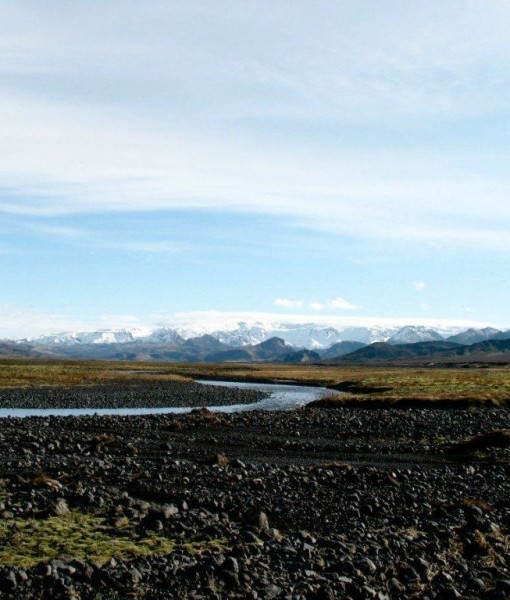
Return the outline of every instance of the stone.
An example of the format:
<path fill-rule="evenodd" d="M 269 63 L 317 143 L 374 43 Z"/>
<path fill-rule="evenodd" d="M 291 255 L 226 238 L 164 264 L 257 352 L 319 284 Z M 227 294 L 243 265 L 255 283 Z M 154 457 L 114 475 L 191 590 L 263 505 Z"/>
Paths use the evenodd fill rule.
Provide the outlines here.
<path fill-rule="evenodd" d="M 56 516 L 62 516 L 68 513 L 70 509 L 69 508 L 65 499 L 63 498 L 58 498 L 54 504 L 53 505 L 51 509 L 52 514 Z"/>
<path fill-rule="evenodd" d="M 237 559 L 231 556 L 228 556 L 223 563 L 222 567 L 224 571 L 226 571 L 234 573 L 239 573 L 239 565 Z"/>
<path fill-rule="evenodd" d="M 269 521 L 267 516 L 265 512 L 261 511 L 258 516 L 258 527 L 263 530 L 269 529 Z"/>

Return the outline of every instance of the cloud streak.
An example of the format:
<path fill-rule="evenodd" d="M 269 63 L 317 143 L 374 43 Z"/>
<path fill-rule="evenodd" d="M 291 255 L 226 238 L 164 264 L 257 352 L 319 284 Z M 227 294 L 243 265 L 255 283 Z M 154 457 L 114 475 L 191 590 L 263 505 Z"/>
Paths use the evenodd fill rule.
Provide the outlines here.
<path fill-rule="evenodd" d="M 303 307 L 304 303 L 302 300 L 289 299 L 285 298 L 277 298 L 274 302 L 274 306 L 276 306 L 282 308 L 288 308 L 290 309 L 299 308 Z"/>
<path fill-rule="evenodd" d="M 337 297 L 322 302 L 314 301 L 307 303 L 303 300 L 299 299 L 277 298 L 273 304 L 278 307 L 287 309 L 308 308 L 314 311 L 321 311 L 329 309 L 334 311 L 338 310 L 345 311 L 359 310 L 361 307 L 350 302 L 341 297 Z"/>
<path fill-rule="evenodd" d="M 497 249 L 509 249 L 510 207 L 505 200 L 510 181 L 506 176 L 473 177 L 461 170 L 445 173 L 436 156 L 422 157 L 419 165 L 409 153 L 375 153 L 371 150 L 344 153 L 341 149 L 328 152 L 328 156 L 304 157 L 299 153 L 282 155 L 277 152 L 206 137 L 198 140 L 184 132 L 162 135 L 115 120 L 105 124 L 101 118 L 91 120 L 78 110 L 68 111 L 42 107 L 26 99 L 0 103 L 0 108 L 10 124 L 0 140 L 0 150 L 6 158 L 0 168 L 0 173 L 8 188 L 0 197 L 0 212 L 29 216 L 47 216 L 95 213 L 199 209 L 248 212 L 287 217 L 302 226 L 368 239 L 439 242 L 443 244 L 476 245 Z M 44 150 L 31 141 L 36 138 L 45 140 Z M 429 180 L 433 171 L 437 179 Z M 477 218 L 481 225 L 472 224 Z"/>
<path fill-rule="evenodd" d="M 106 235 L 77 228 L 50 224 L 37 223 L 28 225 L 30 230 L 43 235 L 64 239 L 70 241 L 76 242 L 87 247 L 153 254 L 174 254 L 181 253 L 184 249 L 184 244 L 166 240 L 132 240 L 120 239 L 114 236 L 106 237 Z"/>
<path fill-rule="evenodd" d="M 321 311 L 329 309 L 334 310 L 348 310 L 348 311 L 361 309 L 361 307 L 350 302 L 341 297 L 337 297 L 323 302 L 319 302 L 315 301 L 310 303 L 309 305 L 312 310 Z"/>

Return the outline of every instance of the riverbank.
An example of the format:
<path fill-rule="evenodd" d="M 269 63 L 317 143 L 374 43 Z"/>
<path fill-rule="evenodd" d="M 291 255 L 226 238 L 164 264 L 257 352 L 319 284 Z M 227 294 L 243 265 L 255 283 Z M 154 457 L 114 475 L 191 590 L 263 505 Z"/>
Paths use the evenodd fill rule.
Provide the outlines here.
<path fill-rule="evenodd" d="M 2 540 L 0 583 L 5 599 L 60 598 L 104 599 L 233 598 L 467 598 L 506 599 L 510 588 L 509 557 L 510 476 L 508 447 L 453 447 L 456 442 L 481 433 L 510 428 L 510 413 L 504 409 L 456 410 L 345 409 L 214 414 L 202 409 L 182 416 L 46 418 L 4 419 L 0 433 L 0 536 Z"/>

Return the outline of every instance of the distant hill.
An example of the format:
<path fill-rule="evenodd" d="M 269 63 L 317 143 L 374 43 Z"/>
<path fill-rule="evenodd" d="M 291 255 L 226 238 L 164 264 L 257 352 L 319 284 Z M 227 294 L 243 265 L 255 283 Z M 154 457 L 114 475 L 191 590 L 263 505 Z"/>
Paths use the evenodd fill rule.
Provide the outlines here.
<path fill-rule="evenodd" d="M 453 342 L 464 345 L 470 345 L 488 340 L 503 333 L 497 329 L 489 327 L 481 329 L 475 329 L 471 328 L 465 331 L 447 338 L 447 341 Z M 510 338 L 510 332 L 508 332 L 509 336 Z"/>
<path fill-rule="evenodd" d="M 213 336 L 207 334 L 198 337 L 192 338 L 182 342 L 179 346 L 184 350 L 194 352 L 200 354 L 227 351 L 233 349 L 230 345 L 223 343 Z"/>
<path fill-rule="evenodd" d="M 461 345 L 449 341 L 437 342 L 422 342 L 413 344 L 393 345 L 386 343 L 376 343 L 334 360 L 333 362 L 351 364 L 380 364 L 397 363 L 419 364 L 435 362 L 448 364 L 459 363 L 488 362 L 510 362 L 510 339 L 506 340 L 489 340 L 475 344 Z"/>
<path fill-rule="evenodd" d="M 506 330 L 508 331 L 500 331 L 492 336 L 491 336 L 490 340 L 506 340 L 510 339 L 510 330 Z"/>
<path fill-rule="evenodd" d="M 316 363 L 320 362 L 321 357 L 318 353 L 307 349 L 302 350 L 298 351 L 287 354 L 281 359 L 282 362 L 287 363 Z"/>
<path fill-rule="evenodd" d="M 39 356 L 39 353 L 29 344 L 21 344 L 5 342 L 0 342 L 0 358 L 34 357 Z"/>
<path fill-rule="evenodd" d="M 387 362 L 432 356 L 438 353 L 451 351 L 459 346 L 455 343 L 443 341 L 421 342 L 410 344 L 402 344 L 398 345 L 387 343 L 375 343 L 335 360 L 334 362 L 365 363 L 366 362 Z"/>
<path fill-rule="evenodd" d="M 57 345 L 49 347 L 37 347 L 40 356 L 92 360 L 138 360 L 184 362 L 196 362 L 200 360 L 201 355 L 193 350 L 167 344 L 143 344 L 136 342 L 131 343 L 109 344 L 103 344 Z"/>
<path fill-rule="evenodd" d="M 295 349 L 280 338 L 274 337 L 260 343 L 236 348 L 222 342 L 210 335 L 204 335 L 185 340 L 179 337 L 169 336 L 167 332 L 160 332 L 155 339 L 171 339 L 171 343 L 133 341 L 118 343 L 113 342 L 103 343 L 95 341 L 90 344 L 82 340 L 76 343 L 60 343 L 53 341 L 49 344 L 9 343 L 0 343 L 0 357 L 39 356 L 43 357 L 100 360 L 135 360 L 181 362 L 320 362 L 320 356 L 315 352 L 304 349 Z"/>
<path fill-rule="evenodd" d="M 450 353 L 451 358 L 461 359 L 465 362 L 510 362 L 510 338 L 506 339 L 493 339 L 475 344 L 460 347 Z"/>
<path fill-rule="evenodd" d="M 320 357 L 323 359 L 332 359 L 346 355 L 356 351 L 366 346 L 364 343 L 355 341 L 344 341 L 333 344 L 330 348 L 325 350 L 319 351 Z"/>
<path fill-rule="evenodd" d="M 211 354 L 206 357 L 206 362 L 229 362 L 264 361 L 277 361 L 290 354 L 295 354 L 294 349 L 282 339 L 277 337 L 273 337 L 263 342 L 253 345 L 246 345 L 241 348 L 231 349 L 224 351 Z"/>
<path fill-rule="evenodd" d="M 338 357 L 331 362 L 363 363 L 377 361 L 388 361 L 399 360 L 411 356 L 410 353 L 396 345 L 392 345 L 386 342 L 376 342 L 351 353 Z"/>

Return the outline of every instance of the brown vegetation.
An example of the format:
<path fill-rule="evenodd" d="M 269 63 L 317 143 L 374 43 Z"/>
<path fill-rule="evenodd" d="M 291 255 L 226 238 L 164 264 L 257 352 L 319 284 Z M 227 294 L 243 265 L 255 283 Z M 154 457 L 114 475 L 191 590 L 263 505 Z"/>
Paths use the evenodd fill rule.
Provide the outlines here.
<path fill-rule="evenodd" d="M 483 451 L 492 448 L 505 448 L 510 447 L 510 429 L 502 429 L 477 435 L 457 443 L 449 448 L 453 452 L 460 452 L 462 453 Z"/>

